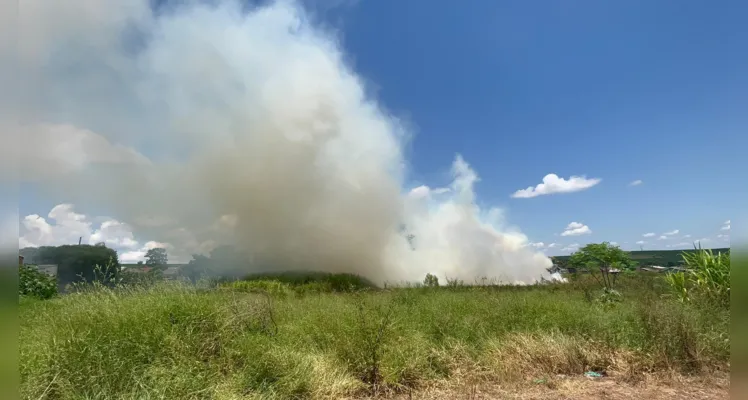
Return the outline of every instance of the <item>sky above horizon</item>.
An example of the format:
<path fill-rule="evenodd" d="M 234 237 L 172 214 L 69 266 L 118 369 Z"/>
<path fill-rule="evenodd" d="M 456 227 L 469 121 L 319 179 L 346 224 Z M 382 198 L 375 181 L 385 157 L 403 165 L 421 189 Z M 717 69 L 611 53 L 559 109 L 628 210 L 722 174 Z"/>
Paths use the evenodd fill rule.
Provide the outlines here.
<path fill-rule="evenodd" d="M 342 59 L 364 83 L 367 94 L 387 113 L 398 118 L 409 137 L 403 151 L 407 168 L 403 189 L 448 187 L 452 179 L 450 165 L 458 153 L 480 177 L 475 183 L 475 203 L 484 209 L 499 208 L 507 224 L 527 236 L 525 244 L 549 255 L 567 255 L 587 243 L 611 241 L 628 250 L 692 248 L 695 240 L 705 247 L 730 247 L 731 219 L 746 218 L 739 172 L 748 166 L 743 154 L 748 144 L 748 62 L 747 2 L 731 1 L 712 3 L 700 1 L 534 2 L 479 0 L 469 2 L 369 0 L 304 1 L 313 24 L 335 35 Z M 141 259 L 146 249 L 167 241 L 147 231 L 138 232 L 127 219 L 101 202 L 81 203 L 78 195 L 50 190 L 38 182 L 22 182 L 20 189 L 20 246 L 72 244 L 82 235 L 91 243 L 105 241 L 130 263 Z M 157 159 L 163 155 L 146 139 L 126 144 L 147 158 Z M 107 122 L 78 127 L 96 131 Z M 67 123 L 58 109 L 55 123 Z M 158 11 L 168 9 L 162 1 L 156 1 Z M 135 185 L 127 196 L 139 196 Z M 85 162 L 95 164 L 98 160 L 88 157 Z"/>

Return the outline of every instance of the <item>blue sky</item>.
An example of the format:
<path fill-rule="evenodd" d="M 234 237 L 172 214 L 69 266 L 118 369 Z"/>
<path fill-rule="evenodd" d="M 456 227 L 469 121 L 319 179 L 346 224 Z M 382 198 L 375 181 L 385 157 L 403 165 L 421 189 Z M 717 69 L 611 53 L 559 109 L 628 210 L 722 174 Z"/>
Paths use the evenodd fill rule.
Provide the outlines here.
<path fill-rule="evenodd" d="M 738 172 L 746 169 L 745 153 L 748 127 L 748 27 L 743 16 L 748 15 L 748 3 L 737 1 L 710 2 L 698 1 L 566 1 L 558 2 L 474 0 L 467 2 L 373 0 L 308 2 L 317 19 L 337 31 L 347 58 L 383 107 L 405 120 L 416 134 L 407 149 L 411 184 L 438 187 L 449 183 L 449 166 L 459 152 L 482 177 L 476 189 L 481 205 L 505 208 L 509 222 L 519 227 L 533 242 L 558 243 L 557 249 L 575 243 L 614 241 L 633 249 L 638 240 L 647 240 L 646 248 L 663 248 L 687 235 L 716 241 L 726 220 L 745 216 L 745 186 Z M 587 190 L 525 198 L 510 198 L 515 191 L 537 185 L 550 172 L 564 178 L 581 175 L 603 180 Z M 48 198 L 32 185 L 21 185 L 20 215 L 44 214 L 63 199 Z M 592 234 L 567 237 L 558 236 L 571 221 L 588 225 Z M 652 240 L 663 233 L 677 229 L 680 233 L 665 241 Z M 655 238 L 641 238 L 647 232 L 657 233 Z M 93 209 L 90 213 L 106 213 L 106 209 Z M 642 185 L 628 186 L 637 179 Z"/>
<path fill-rule="evenodd" d="M 406 116 L 418 129 L 409 155 L 418 179 L 431 183 L 439 180 L 454 152 L 462 153 L 483 178 L 477 189 L 481 201 L 506 207 L 510 218 L 534 241 L 572 242 L 554 237 L 571 221 L 584 222 L 594 233 L 582 240 L 638 241 L 644 233 L 678 230 L 703 238 L 718 233 L 722 222 L 737 214 L 746 189 L 736 174 L 747 166 L 743 155 L 748 141 L 748 72 L 748 26 L 744 24 L 748 3 L 688 1 L 562 2 L 473 1 L 460 3 L 423 1 L 361 1 L 343 12 L 344 44 L 359 71 L 374 83 L 380 99 L 394 112 Z M 564 177 L 582 174 L 603 179 L 599 185 L 582 192 L 517 199 L 508 198 L 515 190 L 538 184 L 548 172 Z M 627 187 L 633 180 L 643 180 L 642 186 Z"/>

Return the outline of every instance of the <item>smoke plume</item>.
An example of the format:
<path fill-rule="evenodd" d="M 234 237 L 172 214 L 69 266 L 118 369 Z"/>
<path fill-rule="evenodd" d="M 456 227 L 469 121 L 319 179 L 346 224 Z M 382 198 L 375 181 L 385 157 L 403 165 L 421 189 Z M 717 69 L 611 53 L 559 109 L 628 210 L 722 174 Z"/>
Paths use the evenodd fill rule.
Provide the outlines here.
<path fill-rule="evenodd" d="M 422 279 L 426 273 L 471 281 L 482 276 L 512 282 L 530 282 L 548 276 L 549 258 L 528 248 L 526 236 L 503 227 L 501 211 L 478 209 L 473 189 L 479 177 L 459 155 L 453 162 L 453 182 L 446 188 L 405 188 L 408 167 L 401 151 L 410 133 L 396 117 L 387 112 L 367 90 L 366 82 L 349 66 L 335 33 L 317 26 L 297 3 L 286 1 L 251 7 L 231 1 L 189 2 L 153 9 L 148 0 L 73 0 L 62 2 L 21 0 L 17 73 L 23 86 L 18 118 L 29 167 L 19 170 L 22 179 L 35 182 L 47 194 L 85 208 L 102 209 L 135 227 L 138 236 L 172 244 L 185 254 L 204 253 L 221 244 L 235 245 L 253 256 L 253 265 L 277 268 L 357 273 L 378 282 Z"/>

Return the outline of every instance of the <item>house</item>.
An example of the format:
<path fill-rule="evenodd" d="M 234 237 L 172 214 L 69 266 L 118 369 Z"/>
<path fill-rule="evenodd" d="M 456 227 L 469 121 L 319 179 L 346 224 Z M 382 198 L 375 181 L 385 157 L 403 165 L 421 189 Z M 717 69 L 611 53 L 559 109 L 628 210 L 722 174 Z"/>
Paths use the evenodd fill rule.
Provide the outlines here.
<path fill-rule="evenodd" d="M 123 266 L 122 271 L 122 272 L 133 273 L 146 273 L 150 272 L 153 268 L 149 266 L 145 265 L 139 265 L 135 266 Z"/>

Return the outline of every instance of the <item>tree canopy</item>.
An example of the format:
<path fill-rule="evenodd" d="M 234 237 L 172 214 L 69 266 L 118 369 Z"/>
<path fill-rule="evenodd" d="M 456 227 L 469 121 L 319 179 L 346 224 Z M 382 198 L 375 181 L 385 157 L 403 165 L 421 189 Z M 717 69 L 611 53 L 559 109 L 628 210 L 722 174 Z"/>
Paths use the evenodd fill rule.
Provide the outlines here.
<path fill-rule="evenodd" d="M 576 252 L 572 254 L 569 260 L 569 264 L 575 267 L 586 267 L 613 268 L 628 269 L 636 267 L 636 263 L 631 260 L 629 253 L 614 245 L 607 242 L 601 243 L 591 243 L 581 248 Z"/>
<path fill-rule="evenodd" d="M 166 250 L 163 248 L 152 248 L 147 251 L 145 255 L 146 263 L 150 266 L 166 266 L 168 262 L 168 256 Z"/>
<path fill-rule="evenodd" d="M 51 246 L 45 246 L 23 252 L 33 256 L 33 261 L 24 260 L 28 263 L 45 264 L 56 264 L 58 268 L 57 272 L 58 282 L 62 287 L 66 284 L 83 280 L 89 282 L 99 278 L 116 276 L 120 268 L 117 252 L 105 246 L 85 245 L 64 245 L 55 247 Z"/>

